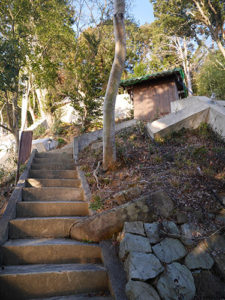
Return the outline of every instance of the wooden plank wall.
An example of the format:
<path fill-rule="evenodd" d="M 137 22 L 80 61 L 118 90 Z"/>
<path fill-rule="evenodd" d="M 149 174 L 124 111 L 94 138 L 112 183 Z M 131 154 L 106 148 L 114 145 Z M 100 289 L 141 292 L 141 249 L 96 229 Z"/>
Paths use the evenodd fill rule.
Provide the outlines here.
<path fill-rule="evenodd" d="M 163 81 L 162 82 L 138 85 L 133 87 L 134 112 L 134 118 L 140 120 L 144 120 L 151 121 L 160 117 L 161 116 L 171 112 L 170 107 L 170 102 L 174 101 L 179 99 L 178 92 L 175 81 Z"/>

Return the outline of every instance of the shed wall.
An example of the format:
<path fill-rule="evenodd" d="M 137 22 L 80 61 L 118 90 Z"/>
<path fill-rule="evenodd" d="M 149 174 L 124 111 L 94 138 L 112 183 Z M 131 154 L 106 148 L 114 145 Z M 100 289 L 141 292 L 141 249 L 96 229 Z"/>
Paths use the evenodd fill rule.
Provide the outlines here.
<path fill-rule="evenodd" d="M 171 102 L 179 99 L 177 87 L 175 81 L 163 81 L 165 82 L 151 83 L 147 83 L 139 85 L 134 86 L 133 89 L 134 113 L 134 118 L 140 120 L 145 120 L 150 121 L 155 119 L 163 115 L 167 114 L 171 112 L 170 105 Z"/>

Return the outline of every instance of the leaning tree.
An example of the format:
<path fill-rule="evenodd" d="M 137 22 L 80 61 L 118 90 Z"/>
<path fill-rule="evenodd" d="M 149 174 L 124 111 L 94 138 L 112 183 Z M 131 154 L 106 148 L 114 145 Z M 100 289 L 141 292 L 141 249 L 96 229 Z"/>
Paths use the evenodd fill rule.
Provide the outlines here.
<path fill-rule="evenodd" d="M 125 9 L 125 0 L 114 0 L 114 16 L 113 21 L 114 25 L 115 45 L 115 55 L 108 83 L 104 101 L 104 105 L 103 112 L 104 116 L 103 125 L 103 167 L 105 170 L 113 168 L 116 161 L 115 131 L 115 104 L 121 77 L 124 67 L 126 55 L 126 40 L 124 19 Z"/>

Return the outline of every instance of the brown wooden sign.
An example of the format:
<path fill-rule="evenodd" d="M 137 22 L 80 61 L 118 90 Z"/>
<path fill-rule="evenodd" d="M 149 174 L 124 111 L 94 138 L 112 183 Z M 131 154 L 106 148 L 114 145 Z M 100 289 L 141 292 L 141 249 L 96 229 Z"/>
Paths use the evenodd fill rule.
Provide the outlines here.
<path fill-rule="evenodd" d="M 31 152 L 32 142 L 33 131 L 23 131 L 21 134 L 19 149 L 18 159 L 17 170 L 17 176 L 16 181 L 18 181 L 19 177 L 19 173 L 20 165 L 25 163 L 28 159 L 30 155 Z"/>
<path fill-rule="evenodd" d="M 23 131 L 21 135 L 20 141 L 19 154 L 18 161 L 22 164 L 24 164 L 26 162 L 30 155 L 32 145 L 32 141 L 33 131 Z"/>

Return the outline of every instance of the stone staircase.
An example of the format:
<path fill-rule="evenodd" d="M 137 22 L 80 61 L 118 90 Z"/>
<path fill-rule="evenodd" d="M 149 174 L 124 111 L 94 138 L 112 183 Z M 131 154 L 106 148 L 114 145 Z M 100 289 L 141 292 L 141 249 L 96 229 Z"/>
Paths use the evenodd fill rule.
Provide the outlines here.
<path fill-rule="evenodd" d="M 83 192 L 80 181 L 77 177 L 76 167 L 71 155 L 66 153 L 37 153 L 32 164 L 29 177 L 26 181 L 26 186 L 23 190 L 23 201 L 18 203 L 16 209 L 16 219 L 10 221 L 9 228 L 9 239 L 1 248 L 3 259 L 0 274 L 0 299 L 72 299 L 83 300 L 87 299 L 100 300 L 107 300 L 112 299 L 108 294 L 108 279 L 106 270 L 102 263 L 101 249 L 98 244 L 79 242 L 68 238 L 69 230 L 72 224 L 78 219 L 88 215 L 88 203 L 84 201 Z"/>

